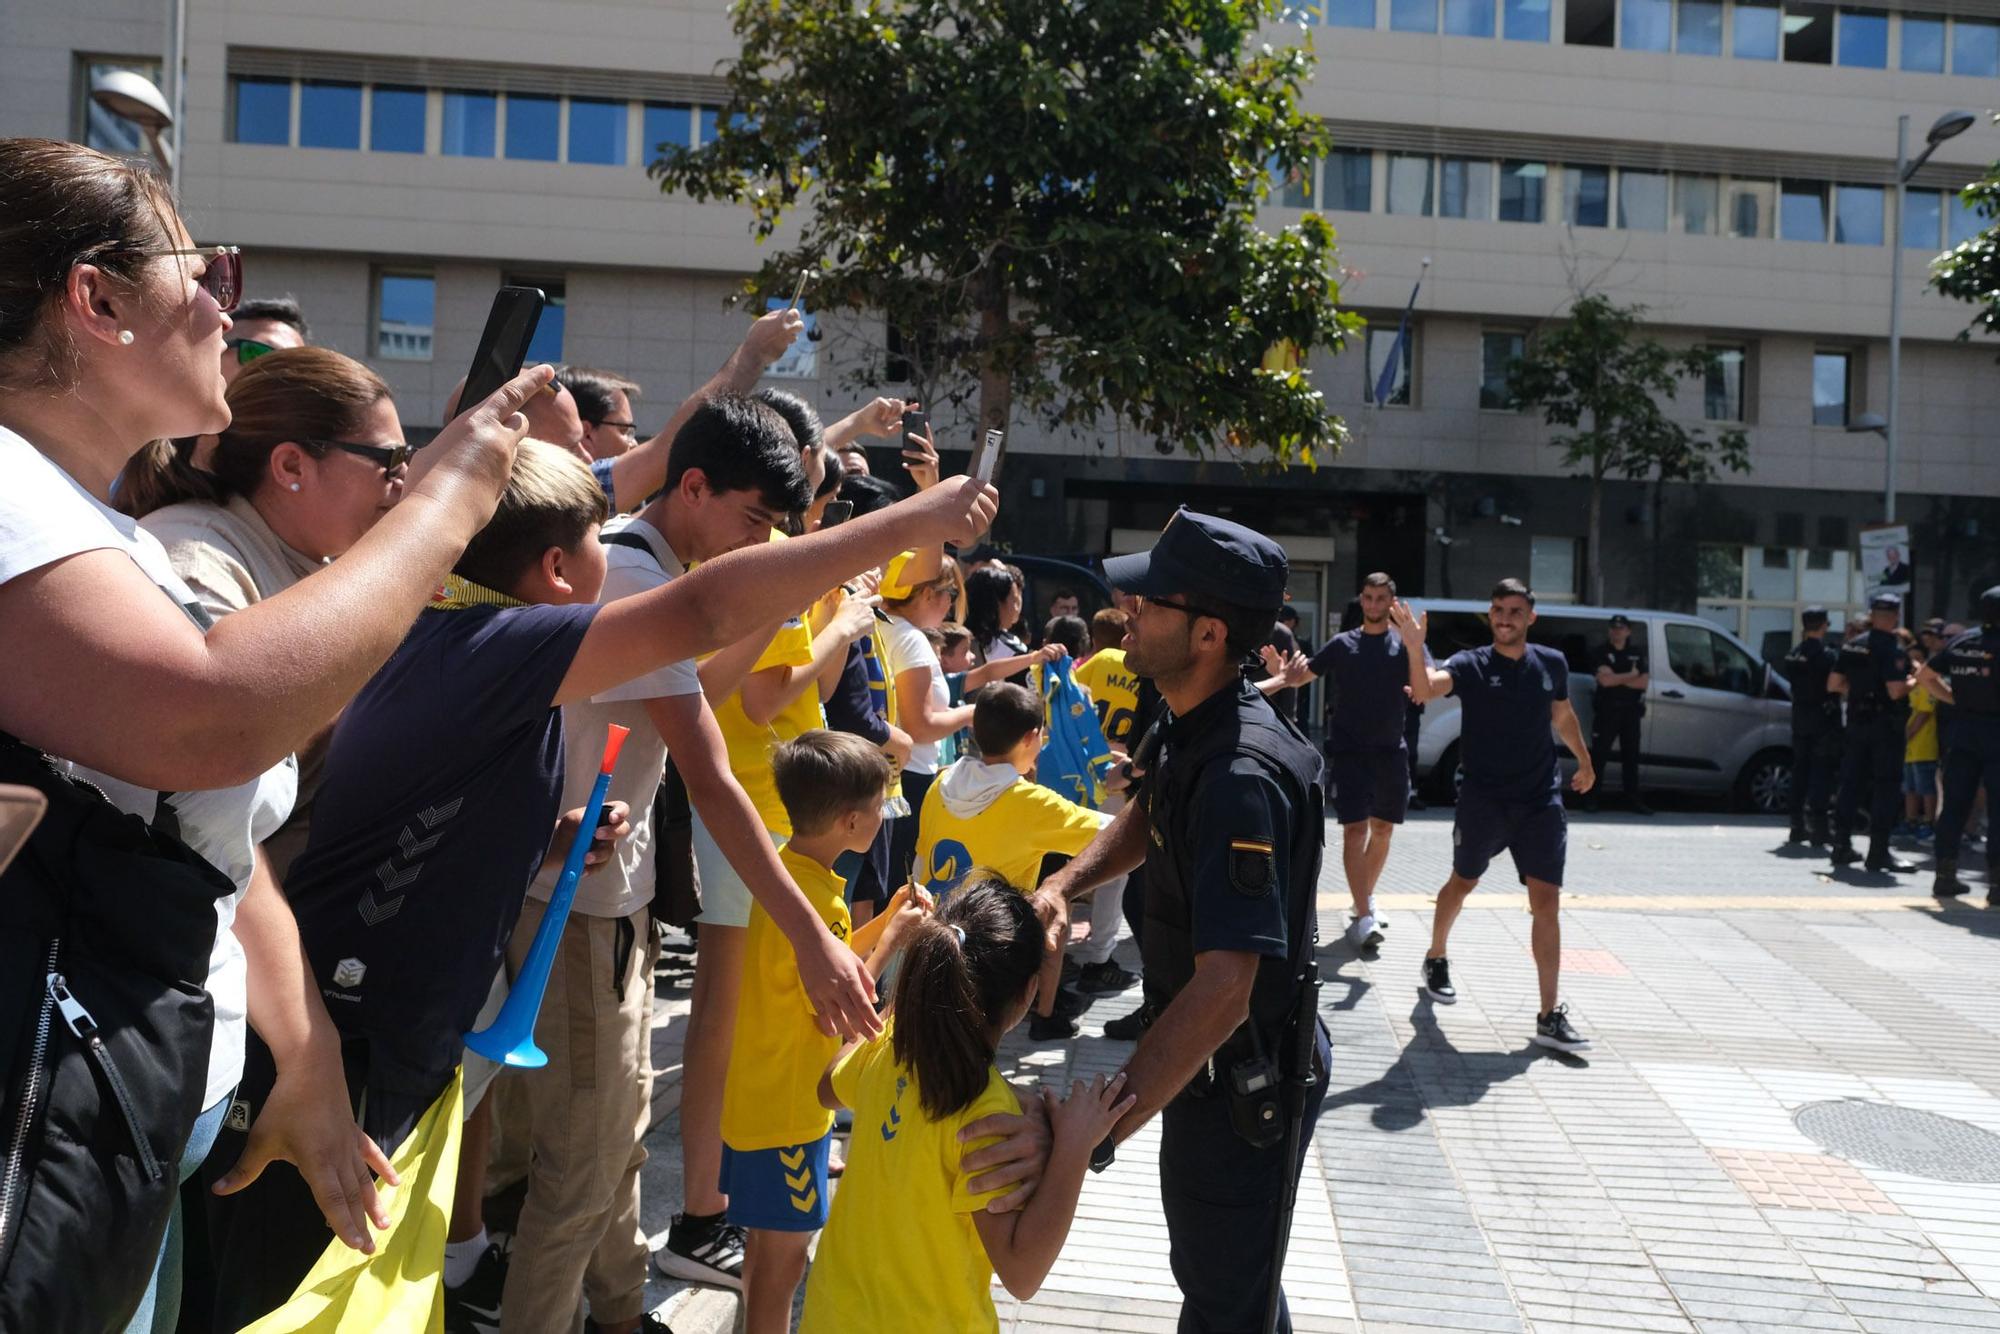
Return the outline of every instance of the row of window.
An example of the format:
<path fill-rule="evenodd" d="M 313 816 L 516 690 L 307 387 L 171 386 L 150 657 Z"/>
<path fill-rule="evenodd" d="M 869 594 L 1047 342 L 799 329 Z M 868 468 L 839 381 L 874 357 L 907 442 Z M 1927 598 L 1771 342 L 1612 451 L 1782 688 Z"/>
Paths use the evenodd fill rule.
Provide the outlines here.
<path fill-rule="evenodd" d="M 448 90 L 381 84 L 240 77 L 232 79 L 230 139 L 234 142 L 350 150 L 455 156 L 625 166 L 644 165 L 662 143 L 696 146 L 716 137 L 719 108 L 694 104 L 642 102 L 535 94 Z"/>
<path fill-rule="evenodd" d="M 1559 220 L 1578 227 L 1872 245 L 1885 243 L 1888 190 L 1885 186 L 1792 179 L 1754 179 L 1634 168 L 1432 156 L 1338 148 L 1325 161 L 1274 175 L 1274 193 L 1286 207 L 1522 223 L 1545 223 L 1552 203 L 1560 209 Z M 1903 245 L 1935 253 L 1975 236 L 1985 223 L 1957 194 L 1920 187 L 1905 191 Z M 1550 176 L 1559 175 L 1561 194 L 1550 199 Z"/>
<path fill-rule="evenodd" d="M 1413 407 L 1420 327 L 1414 324 L 1398 345 L 1398 325 L 1371 325 L 1366 332 L 1366 374 L 1363 390 L 1364 402 L 1377 404 L 1376 391 L 1394 357 L 1395 371 L 1379 407 Z M 1853 416 L 1860 369 L 1860 357 L 1853 349 L 1827 349 L 1814 352 L 1812 368 L 1812 423 L 1819 426 L 1845 427 Z M 1751 348 L 1741 344 L 1709 345 L 1715 360 L 1703 379 L 1702 391 L 1703 415 L 1706 420 L 1733 424 L 1748 421 L 1746 392 Z M 1527 335 L 1521 330 L 1482 330 L 1479 406 L 1482 410 L 1510 412 L 1519 409 L 1507 386 L 1510 368 L 1525 355 Z"/>
<path fill-rule="evenodd" d="M 1566 44 L 1758 60 L 1886 69 L 1980 77 L 2000 77 L 2000 21 L 1819 3 L 1807 0 L 1564 0 L 1562 41 Z M 1388 30 L 1545 43 L 1551 41 L 1552 0 L 1294 0 L 1289 14 L 1296 21 L 1371 29 L 1386 25 Z"/>

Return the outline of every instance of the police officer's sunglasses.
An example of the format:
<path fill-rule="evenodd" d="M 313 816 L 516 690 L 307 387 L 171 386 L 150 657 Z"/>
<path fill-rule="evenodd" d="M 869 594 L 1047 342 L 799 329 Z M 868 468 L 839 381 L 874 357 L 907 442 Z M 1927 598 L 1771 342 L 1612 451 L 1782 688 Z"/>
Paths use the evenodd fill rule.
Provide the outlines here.
<path fill-rule="evenodd" d="M 364 458 L 377 464 L 387 473 L 407 466 L 413 458 L 417 447 L 406 444 L 373 445 L 331 440 L 302 439 L 296 442 L 306 448 L 319 450 L 336 449 Z"/>
<path fill-rule="evenodd" d="M 1191 617 L 1208 617 L 1216 619 L 1226 619 L 1222 614 L 1211 609 L 1184 602 L 1139 594 L 1139 601 L 1144 605 L 1155 606 L 1180 612 Z"/>

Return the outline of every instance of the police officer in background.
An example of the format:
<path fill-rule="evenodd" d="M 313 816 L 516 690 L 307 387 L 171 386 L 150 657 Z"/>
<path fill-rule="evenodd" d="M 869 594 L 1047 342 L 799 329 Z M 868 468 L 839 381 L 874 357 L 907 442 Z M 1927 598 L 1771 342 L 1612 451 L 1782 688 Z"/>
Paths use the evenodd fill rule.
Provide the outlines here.
<path fill-rule="evenodd" d="M 1055 942 L 1067 941 L 1069 900 L 1146 860 L 1146 901 L 1141 945 L 1147 999 L 1158 1012 L 1124 1069 L 1137 1101 L 1091 1158 L 1093 1170 L 1109 1165 L 1114 1147 L 1157 1113 L 1164 1120 L 1159 1166 L 1172 1269 L 1185 1299 L 1179 1327 L 1186 1332 L 1290 1329 L 1277 1279 L 1304 1152 L 1327 1085 L 1327 1037 L 1315 1011 L 1314 903 L 1323 836 L 1319 757 L 1310 743 L 1243 677 L 1240 665 L 1263 644 L 1286 587 L 1288 568 L 1282 548 L 1252 529 L 1182 508 L 1149 552 L 1105 561 L 1108 582 L 1141 596 L 1123 644 L 1131 670 L 1154 681 L 1169 710 L 1155 727 L 1158 743 L 1138 795 L 1082 853 L 1043 882 L 1034 896 Z"/>
<path fill-rule="evenodd" d="M 1936 828 L 1936 876 L 1932 893 L 1943 899 L 1966 893 L 1967 887 L 1957 879 L 1959 846 L 1979 787 L 1983 781 L 1991 802 L 2000 790 L 2000 585 L 1985 590 L 1980 599 L 1981 627 L 1955 637 L 1918 672 L 1918 681 L 1954 709 L 1945 762 L 1943 807 Z M 2000 906 L 2000 887 L 1992 881 L 1989 861 L 1988 906 Z"/>
<path fill-rule="evenodd" d="M 1630 809 L 1641 816 L 1654 814 L 1639 794 L 1639 756 L 1645 693 L 1650 680 L 1644 648 L 1633 644 L 1630 620 L 1621 613 L 1610 617 L 1606 644 L 1598 649 L 1593 659 L 1595 690 L 1593 702 L 1592 769 L 1603 775 L 1614 742 L 1620 751 L 1624 795 Z M 1586 810 L 1597 810 L 1600 790 L 1594 788 L 1585 799 Z"/>
<path fill-rule="evenodd" d="M 1861 860 L 1851 842 L 1855 815 L 1865 795 L 1869 804 L 1870 840 L 1864 870 L 1907 873 L 1917 868 L 1892 856 L 1889 839 L 1899 806 L 1911 664 L 1895 633 L 1901 607 L 1900 595 L 1881 591 L 1870 602 L 1869 628 L 1865 635 L 1842 644 L 1827 689 L 1846 696 L 1847 724 L 1836 812 L 1835 842 L 1830 859 L 1839 867 Z"/>
<path fill-rule="evenodd" d="M 1792 688 L 1791 721 L 1793 766 L 1790 797 L 1790 843 L 1829 843 L 1828 810 L 1841 762 L 1842 738 L 1839 697 L 1829 692 L 1828 681 L 1838 654 L 1825 638 L 1830 615 L 1823 606 L 1809 606 L 1801 614 L 1803 637 L 1784 658 L 1783 671 Z"/>

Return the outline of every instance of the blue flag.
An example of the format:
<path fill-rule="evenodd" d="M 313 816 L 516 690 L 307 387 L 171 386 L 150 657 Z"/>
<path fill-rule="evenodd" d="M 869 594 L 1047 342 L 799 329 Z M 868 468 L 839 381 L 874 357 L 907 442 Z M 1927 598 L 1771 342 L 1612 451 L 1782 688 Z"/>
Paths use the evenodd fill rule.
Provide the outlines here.
<path fill-rule="evenodd" d="M 1102 784 L 1111 764 L 1109 746 L 1087 695 L 1071 676 L 1071 660 L 1063 658 L 1041 668 L 1045 715 L 1044 745 L 1037 758 L 1036 781 L 1072 801 L 1092 809 L 1100 808 L 1106 795 Z"/>
<path fill-rule="evenodd" d="M 1402 366 L 1407 350 L 1410 319 L 1422 280 L 1420 276 L 1413 288 L 1401 318 L 1397 335 L 1391 345 L 1382 370 L 1375 385 L 1373 403 L 1378 407 L 1388 404 L 1394 392 L 1398 373 Z"/>

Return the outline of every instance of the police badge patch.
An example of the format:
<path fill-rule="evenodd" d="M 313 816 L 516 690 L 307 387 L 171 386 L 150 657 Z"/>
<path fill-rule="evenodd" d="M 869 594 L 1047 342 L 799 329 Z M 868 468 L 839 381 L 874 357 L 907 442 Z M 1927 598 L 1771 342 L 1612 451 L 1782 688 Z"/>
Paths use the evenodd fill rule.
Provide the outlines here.
<path fill-rule="evenodd" d="M 1264 839 L 1238 838 L 1231 840 L 1228 862 L 1228 872 L 1232 890 L 1245 897 L 1258 898 L 1270 893 L 1276 884 L 1272 842 Z"/>

